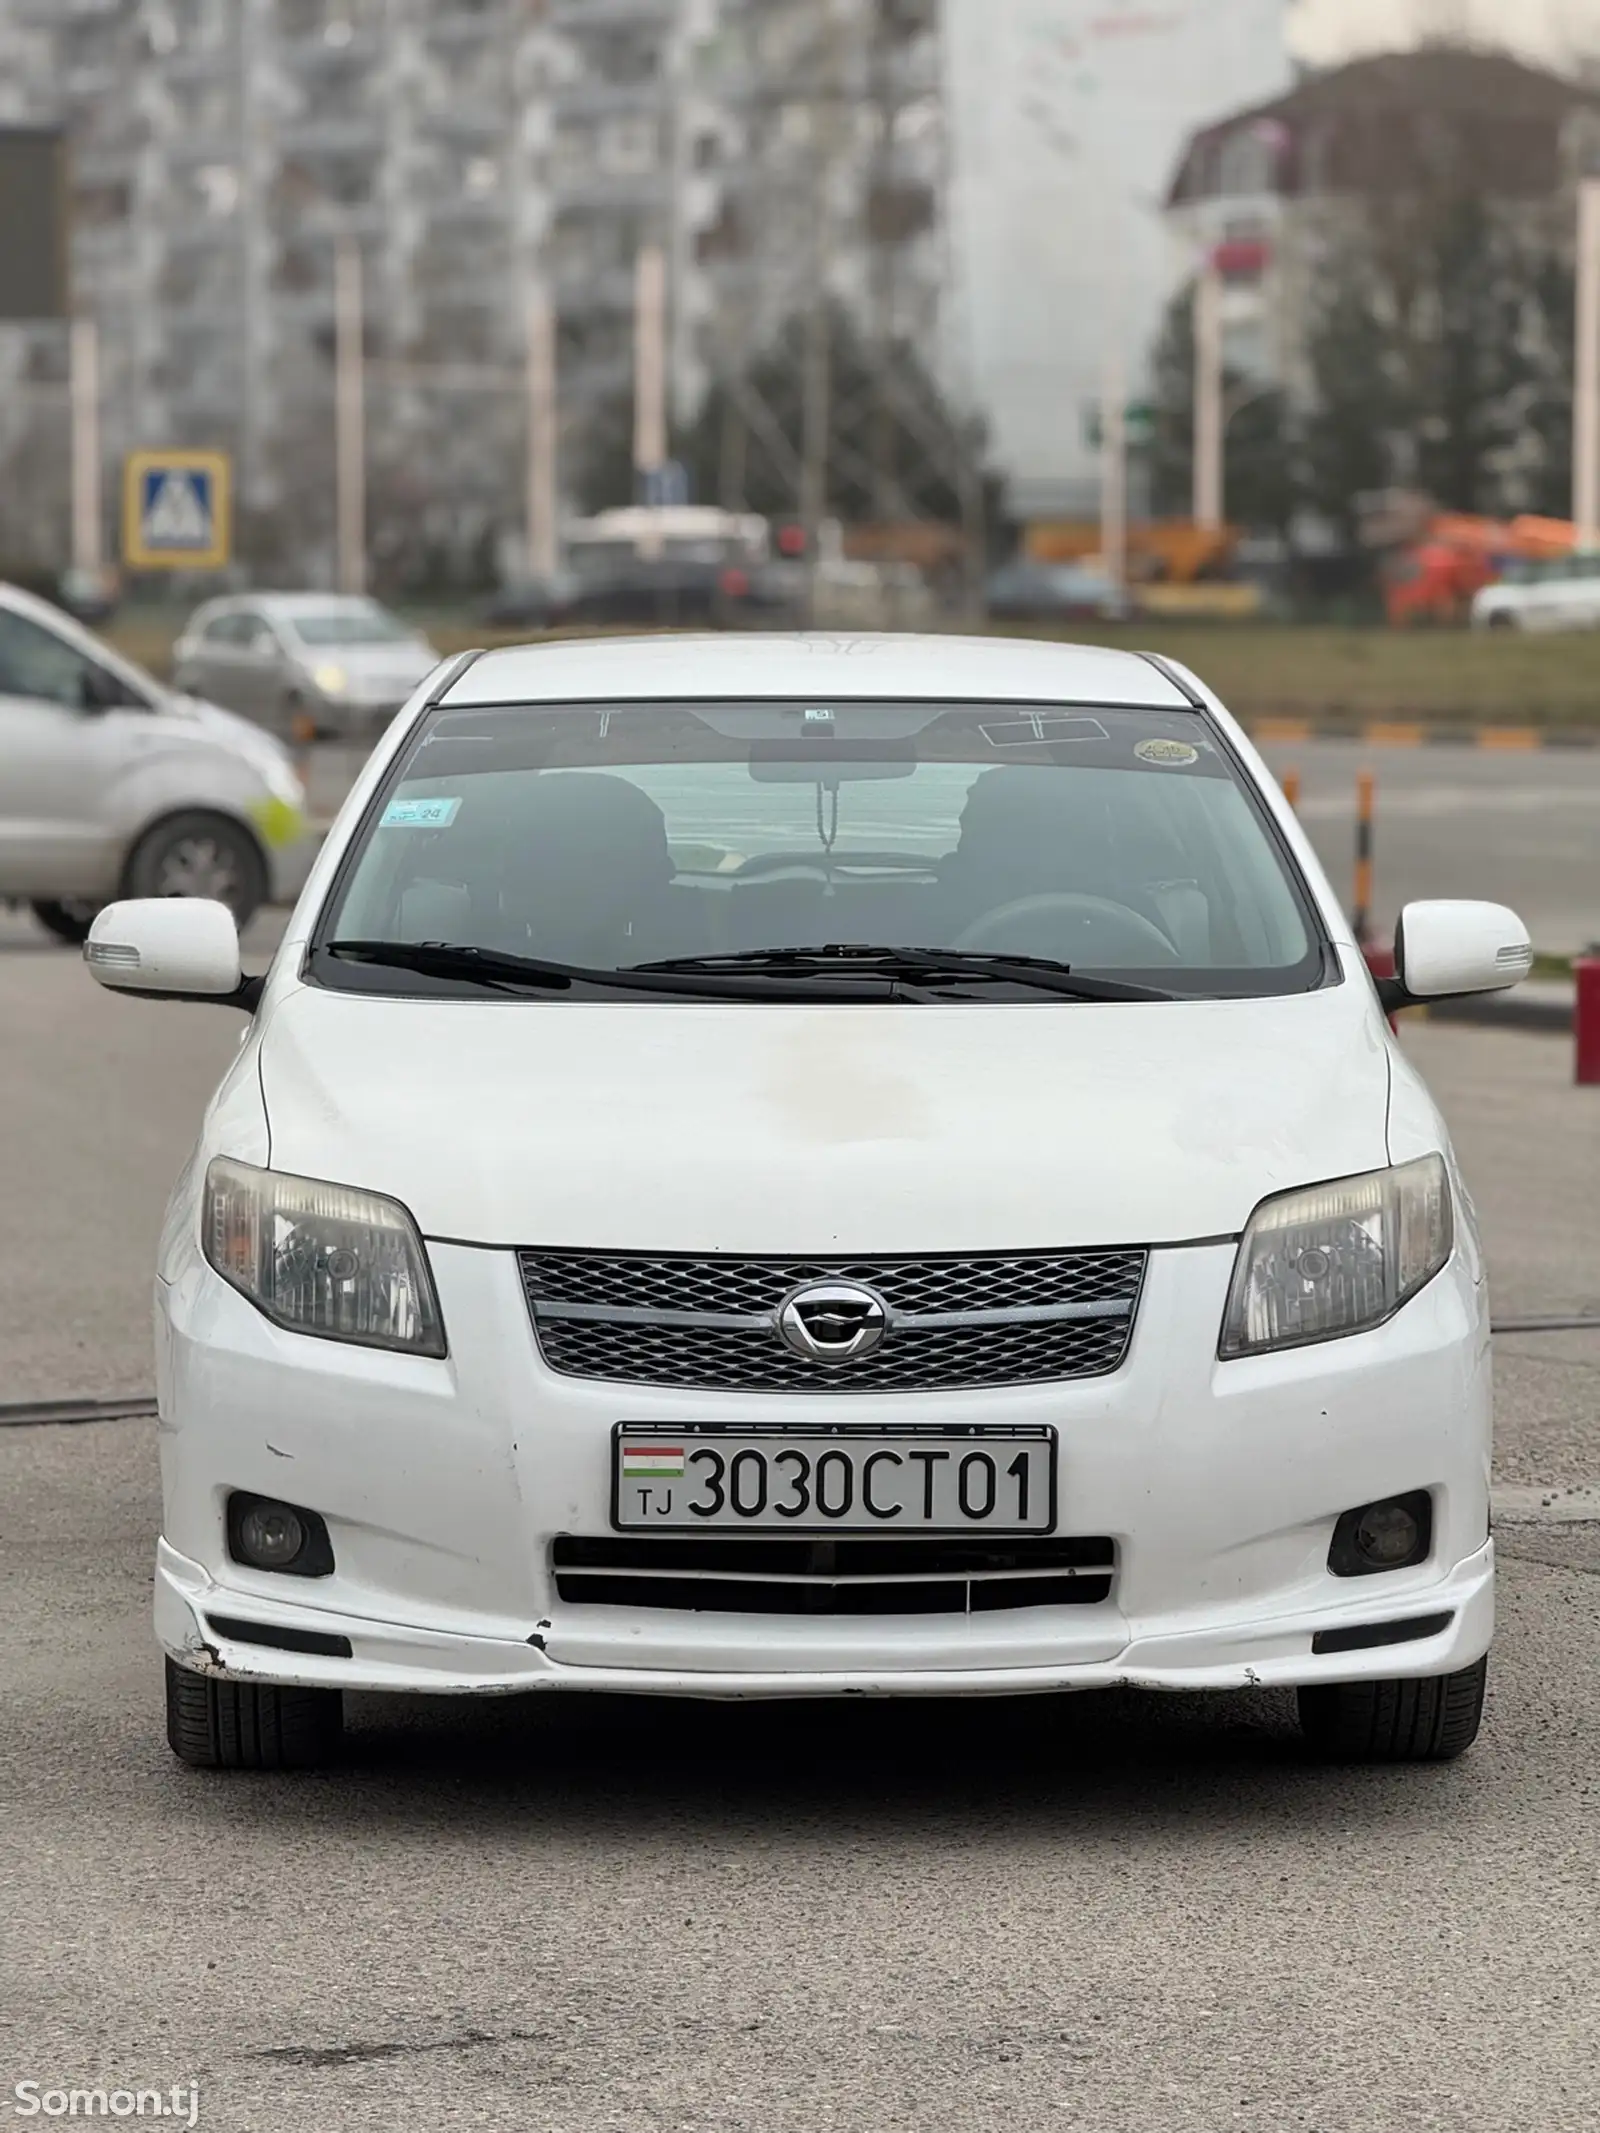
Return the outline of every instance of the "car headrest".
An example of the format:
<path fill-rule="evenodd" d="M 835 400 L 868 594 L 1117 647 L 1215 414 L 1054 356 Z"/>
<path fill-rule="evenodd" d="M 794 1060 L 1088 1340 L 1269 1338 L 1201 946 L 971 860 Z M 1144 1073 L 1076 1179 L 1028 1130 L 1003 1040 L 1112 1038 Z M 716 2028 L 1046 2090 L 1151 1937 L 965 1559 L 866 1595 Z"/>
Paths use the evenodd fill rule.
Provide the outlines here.
<path fill-rule="evenodd" d="M 1104 799 L 1093 792 L 1092 783 L 1059 768 L 1007 766 L 985 771 L 972 784 L 962 812 L 958 844 L 948 871 L 955 877 L 992 883 L 1018 894 L 1053 888 L 1104 888 L 1111 869 L 1112 842 Z"/>

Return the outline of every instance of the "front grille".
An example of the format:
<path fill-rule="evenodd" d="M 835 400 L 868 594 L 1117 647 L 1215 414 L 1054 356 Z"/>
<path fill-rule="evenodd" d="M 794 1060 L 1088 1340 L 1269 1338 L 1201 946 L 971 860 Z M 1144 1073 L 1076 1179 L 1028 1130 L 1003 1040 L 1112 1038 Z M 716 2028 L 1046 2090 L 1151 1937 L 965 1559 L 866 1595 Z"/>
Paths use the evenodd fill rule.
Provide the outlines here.
<path fill-rule="evenodd" d="M 1120 1366 L 1129 1340 L 1148 1255 L 1136 1250 L 914 1259 L 807 1261 L 527 1251 L 518 1254 L 522 1278 L 542 1354 L 552 1369 L 567 1375 L 636 1384 L 756 1392 L 928 1391 L 1023 1384 L 1106 1374 Z M 851 1363 L 824 1364 L 793 1353 L 778 1336 L 778 1311 L 787 1296 L 810 1281 L 860 1282 L 882 1298 L 889 1320 L 881 1346 Z"/>
<path fill-rule="evenodd" d="M 558 1596 L 564 1604 L 792 1615 L 964 1614 L 1044 1606 L 1100 1604 L 1109 1598 L 1115 1564 L 1115 1544 L 1108 1538 L 1017 1538 L 993 1542 L 942 1539 L 697 1537 L 560 1537 L 552 1543 L 551 1558 Z"/>

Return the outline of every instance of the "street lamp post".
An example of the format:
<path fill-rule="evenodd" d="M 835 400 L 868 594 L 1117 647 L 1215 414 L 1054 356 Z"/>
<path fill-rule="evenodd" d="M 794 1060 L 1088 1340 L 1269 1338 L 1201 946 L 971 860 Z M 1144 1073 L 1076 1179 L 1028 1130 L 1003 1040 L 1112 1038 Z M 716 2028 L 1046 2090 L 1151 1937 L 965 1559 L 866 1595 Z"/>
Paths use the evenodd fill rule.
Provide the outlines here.
<path fill-rule="evenodd" d="M 96 322 L 90 317 L 81 314 L 72 319 L 69 330 L 70 368 L 72 555 L 74 570 L 89 576 L 99 573 L 103 562 L 100 417 L 99 350 Z"/>
<path fill-rule="evenodd" d="M 364 336 L 361 253 L 356 238 L 346 236 L 339 239 L 335 264 L 336 551 L 339 589 L 346 594 L 364 594 L 366 587 Z"/>
<path fill-rule="evenodd" d="M 1193 514 L 1197 526 L 1207 532 L 1220 532 L 1225 520 L 1225 429 L 1222 278 L 1214 257 L 1208 255 L 1197 277 L 1194 296 L 1195 388 L 1194 425 Z"/>
<path fill-rule="evenodd" d="M 1572 508 L 1580 548 L 1600 547 L 1600 177 L 1587 177 L 1580 184 L 1577 277 L 1577 332 L 1574 389 Z"/>
<path fill-rule="evenodd" d="M 526 575 L 536 583 L 550 580 L 557 565 L 556 372 L 555 321 L 548 292 L 541 283 L 529 290 L 526 314 L 526 356 L 527 444 L 525 517 Z"/>

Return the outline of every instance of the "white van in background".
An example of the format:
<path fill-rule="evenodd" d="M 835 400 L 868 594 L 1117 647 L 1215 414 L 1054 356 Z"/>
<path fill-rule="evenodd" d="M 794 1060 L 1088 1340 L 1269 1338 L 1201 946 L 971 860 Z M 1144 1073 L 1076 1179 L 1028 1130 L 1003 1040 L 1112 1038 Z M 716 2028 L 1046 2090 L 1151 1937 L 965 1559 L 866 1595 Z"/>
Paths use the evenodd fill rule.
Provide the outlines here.
<path fill-rule="evenodd" d="M 200 896 L 223 902 L 242 926 L 264 902 L 296 892 L 309 864 L 304 788 L 285 749 L 268 734 L 234 715 L 166 688 L 59 610 L 13 586 L 0 584 L 0 900 L 26 902 L 51 933 L 68 942 L 83 942 L 98 909 L 118 896 Z"/>

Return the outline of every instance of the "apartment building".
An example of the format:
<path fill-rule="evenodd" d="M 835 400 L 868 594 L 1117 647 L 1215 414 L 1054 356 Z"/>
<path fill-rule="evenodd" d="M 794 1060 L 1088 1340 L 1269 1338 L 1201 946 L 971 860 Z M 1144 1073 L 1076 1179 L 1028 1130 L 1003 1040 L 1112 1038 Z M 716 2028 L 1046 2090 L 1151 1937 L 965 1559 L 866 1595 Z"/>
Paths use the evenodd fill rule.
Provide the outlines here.
<path fill-rule="evenodd" d="M 699 239 L 721 328 L 734 348 L 760 348 L 814 302 L 820 285 L 849 308 L 872 340 L 909 339 L 931 347 L 947 275 L 944 242 L 945 139 L 943 122 L 940 9 L 929 0 L 722 0 L 715 40 L 702 53 L 703 105 L 714 128 L 706 149 L 721 181 L 719 217 Z"/>
<path fill-rule="evenodd" d="M 163 443 L 221 445 L 236 455 L 241 553 L 258 575 L 325 578 L 332 570 L 332 454 L 335 261 L 342 247 L 360 254 L 364 300 L 370 521 L 377 566 L 412 578 L 463 567 L 521 523 L 528 294 L 542 281 L 557 307 L 563 464 L 580 479 L 595 429 L 617 423 L 633 378 L 634 262 L 645 243 L 668 254 L 671 403 L 681 422 L 734 351 L 753 351 L 814 297 L 818 276 L 882 327 L 932 333 L 940 282 L 938 71 L 932 0 L 472 0 L 0 0 L 0 118 L 65 121 L 74 142 L 76 303 L 101 329 L 103 434 L 108 475 L 128 448 Z M 0 377 L 13 381 L 0 416 L 0 463 L 20 471 L 39 508 L 0 523 L 0 550 L 31 540 L 58 553 L 65 486 L 51 487 L 50 461 L 65 462 L 63 334 L 0 328 Z"/>
<path fill-rule="evenodd" d="M 1561 244 L 1575 225 L 1574 190 L 1581 174 L 1600 165 L 1600 89 L 1487 49 L 1439 44 L 1373 55 L 1309 75 L 1284 97 L 1232 112 L 1191 136 L 1175 165 L 1167 213 L 1180 257 L 1219 256 L 1224 268 L 1223 326 L 1227 368 L 1302 395 L 1309 391 L 1305 342 L 1328 253 L 1374 206 L 1390 217 L 1468 171 L 1486 199 L 1541 241 Z"/>

